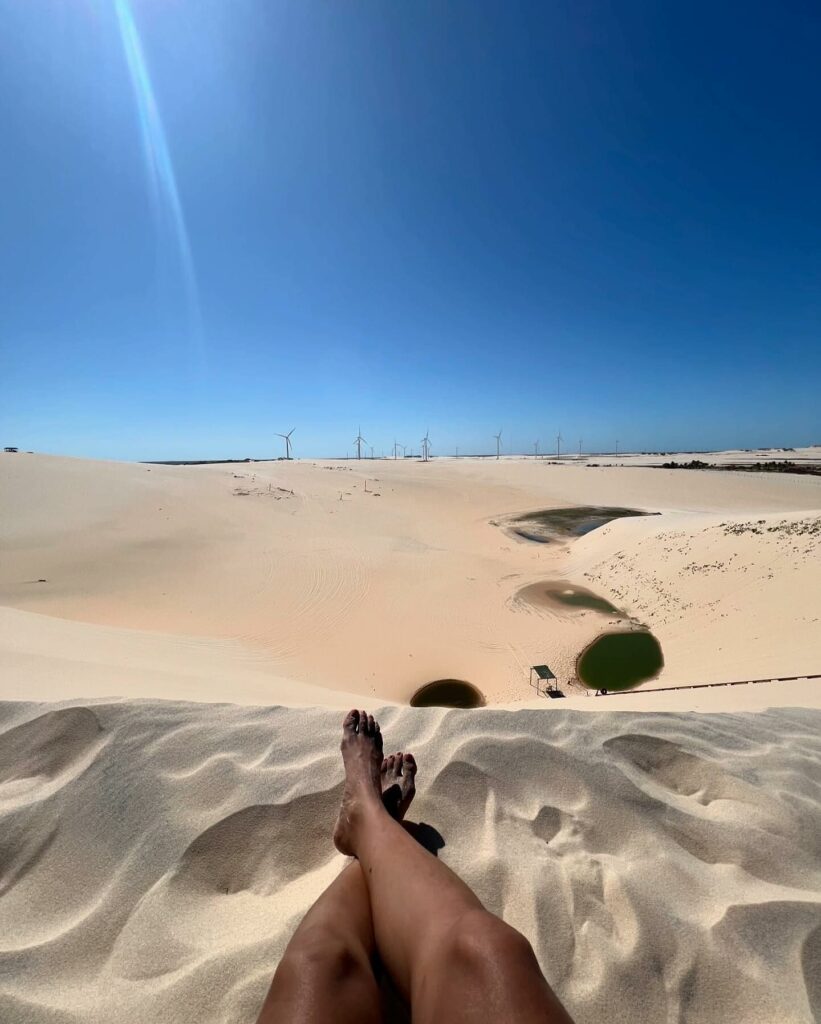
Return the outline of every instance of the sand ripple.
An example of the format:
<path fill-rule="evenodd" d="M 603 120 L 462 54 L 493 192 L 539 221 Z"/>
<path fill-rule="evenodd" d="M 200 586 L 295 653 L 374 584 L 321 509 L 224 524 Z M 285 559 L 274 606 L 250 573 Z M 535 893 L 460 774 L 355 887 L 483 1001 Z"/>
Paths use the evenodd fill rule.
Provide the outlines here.
<path fill-rule="evenodd" d="M 486 904 L 528 935 L 548 976 L 581 1024 L 626 1020 L 638 1022 L 730 1020 L 753 1024 L 813 1021 L 821 1001 L 821 713 L 805 709 L 729 715 L 411 710 L 391 708 L 382 716 L 389 745 L 414 750 L 421 765 L 417 817 L 438 829 L 446 843 L 439 855 L 472 884 Z M 337 711 L 124 702 L 84 707 L 0 704 L 0 1019 L 16 1024 L 253 1021 L 276 963 L 300 917 L 342 865 L 328 838 L 341 788 Z"/>

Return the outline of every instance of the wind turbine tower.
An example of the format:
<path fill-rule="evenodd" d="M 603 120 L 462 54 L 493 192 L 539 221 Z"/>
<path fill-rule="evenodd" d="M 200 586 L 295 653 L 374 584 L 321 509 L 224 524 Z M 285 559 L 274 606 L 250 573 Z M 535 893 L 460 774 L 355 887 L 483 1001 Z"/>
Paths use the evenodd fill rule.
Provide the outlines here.
<path fill-rule="evenodd" d="M 361 448 L 362 444 L 367 444 L 367 442 L 361 434 L 361 427 L 358 430 L 357 438 L 353 441 L 356 446 L 357 454 L 357 459 L 360 460 L 361 458 Z"/>
<path fill-rule="evenodd" d="M 430 445 L 429 430 L 427 430 L 425 436 L 421 441 L 422 445 L 423 457 L 422 455 L 423 461 L 427 462 L 429 459 L 429 453 Z"/>
<path fill-rule="evenodd" d="M 534 455 L 537 459 L 538 457 L 539 440 L 537 439 L 534 443 Z"/>
<path fill-rule="evenodd" d="M 290 439 L 296 428 L 292 428 L 292 430 L 286 434 L 276 434 L 285 440 L 286 444 L 286 459 L 289 460 L 292 458 L 291 453 L 291 441 Z"/>
<path fill-rule="evenodd" d="M 561 441 L 563 440 L 560 430 L 557 436 L 557 459 L 560 459 L 561 456 L 560 451 Z"/>
<path fill-rule="evenodd" d="M 500 457 L 501 440 L 502 432 L 501 428 L 497 435 L 494 435 L 496 441 L 497 453 L 497 461 Z"/>

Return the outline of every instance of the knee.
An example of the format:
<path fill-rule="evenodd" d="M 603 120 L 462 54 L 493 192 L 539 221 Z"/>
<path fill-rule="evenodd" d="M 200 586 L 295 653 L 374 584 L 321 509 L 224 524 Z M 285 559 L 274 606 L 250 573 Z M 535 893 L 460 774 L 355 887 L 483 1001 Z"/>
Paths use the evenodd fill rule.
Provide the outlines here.
<path fill-rule="evenodd" d="M 445 952 L 454 969 L 487 978 L 489 965 L 495 965 L 500 968 L 538 966 L 532 947 L 524 936 L 499 918 L 486 911 L 479 910 L 468 912 L 453 925 L 445 939 Z"/>
<path fill-rule="evenodd" d="M 284 973 L 305 982 L 315 981 L 319 983 L 339 982 L 354 978 L 371 968 L 365 950 L 353 945 L 344 937 L 327 930 L 313 929 L 301 936 L 287 948 L 279 968 Z"/>

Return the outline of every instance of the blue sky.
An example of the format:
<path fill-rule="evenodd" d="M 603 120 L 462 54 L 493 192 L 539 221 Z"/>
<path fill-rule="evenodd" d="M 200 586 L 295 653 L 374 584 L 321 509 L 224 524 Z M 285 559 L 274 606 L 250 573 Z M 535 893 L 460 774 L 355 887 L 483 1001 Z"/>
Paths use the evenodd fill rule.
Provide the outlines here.
<path fill-rule="evenodd" d="M 656 2 L 373 0 L 129 0 L 51 0 L 0 0 L 0 442 L 40 451 L 113 458 L 261 457 L 280 452 L 275 432 L 293 428 L 296 456 L 345 454 L 359 426 L 379 453 L 397 439 L 415 446 L 429 427 L 435 452 L 490 451 L 498 428 L 509 451 L 562 435 L 595 450 L 745 447 L 821 442 L 821 75 L 821 15 L 816 4 L 660 4 Z"/>

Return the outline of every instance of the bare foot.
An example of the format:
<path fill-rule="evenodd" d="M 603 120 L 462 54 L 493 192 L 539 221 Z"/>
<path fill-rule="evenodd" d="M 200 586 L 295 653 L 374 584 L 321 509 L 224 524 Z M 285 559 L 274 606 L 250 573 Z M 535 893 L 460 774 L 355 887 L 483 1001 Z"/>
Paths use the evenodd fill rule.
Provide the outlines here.
<path fill-rule="evenodd" d="M 352 710 L 344 720 L 341 747 L 346 776 L 339 816 L 334 831 L 334 842 L 338 850 L 347 855 L 354 855 L 354 836 L 356 824 L 362 813 L 374 806 L 382 808 L 381 792 L 382 738 L 378 723 L 364 711 Z"/>
<path fill-rule="evenodd" d="M 415 778 L 417 767 L 413 754 L 399 752 L 394 755 L 390 755 L 383 760 L 381 768 L 381 786 L 383 803 L 389 814 L 398 821 L 402 821 L 415 795 Z"/>

